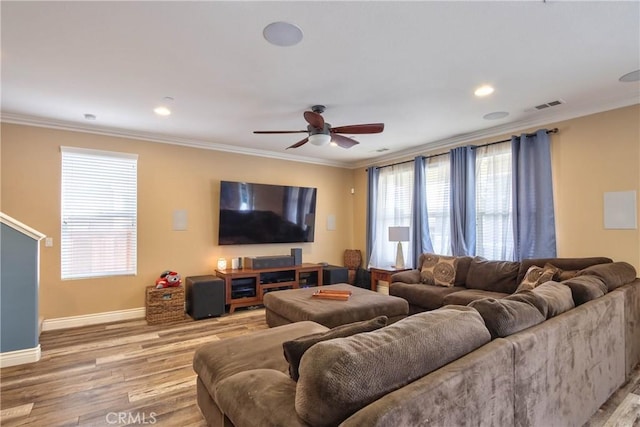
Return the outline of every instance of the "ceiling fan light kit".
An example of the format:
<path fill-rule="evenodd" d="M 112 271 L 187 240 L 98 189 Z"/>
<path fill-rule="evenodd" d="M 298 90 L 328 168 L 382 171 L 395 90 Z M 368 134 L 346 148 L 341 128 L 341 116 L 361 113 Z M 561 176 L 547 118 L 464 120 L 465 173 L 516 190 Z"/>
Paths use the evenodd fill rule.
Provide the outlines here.
<path fill-rule="evenodd" d="M 327 134 L 317 133 L 318 134 L 309 135 L 308 140 L 311 144 L 318 146 L 322 146 L 328 144 L 331 140 L 331 136 Z"/>

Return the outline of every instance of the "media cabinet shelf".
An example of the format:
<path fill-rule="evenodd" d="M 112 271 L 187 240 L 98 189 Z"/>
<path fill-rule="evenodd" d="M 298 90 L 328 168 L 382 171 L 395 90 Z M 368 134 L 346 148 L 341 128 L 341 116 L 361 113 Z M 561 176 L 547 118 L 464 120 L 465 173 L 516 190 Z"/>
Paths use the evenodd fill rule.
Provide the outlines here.
<path fill-rule="evenodd" d="M 259 269 L 234 269 L 216 270 L 216 276 L 224 280 L 225 284 L 225 304 L 229 306 L 229 313 L 233 313 L 237 307 L 261 305 L 264 295 L 268 292 L 287 289 L 296 289 L 302 287 L 321 286 L 323 282 L 322 276 L 323 266 L 319 264 L 304 263 L 296 266 Z"/>

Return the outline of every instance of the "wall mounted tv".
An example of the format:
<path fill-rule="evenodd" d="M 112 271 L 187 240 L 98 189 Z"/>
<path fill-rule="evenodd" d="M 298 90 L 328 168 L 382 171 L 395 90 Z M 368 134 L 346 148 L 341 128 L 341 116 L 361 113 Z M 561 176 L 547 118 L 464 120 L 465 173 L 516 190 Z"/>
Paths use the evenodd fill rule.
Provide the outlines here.
<path fill-rule="evenodd" d="M 248 183 L 244 182 L 221 181 L 220 188 L 219 237 L 218 241 L 219 245 L 225 245 L 314 242 L 314 237 L 317 188 Z"/>

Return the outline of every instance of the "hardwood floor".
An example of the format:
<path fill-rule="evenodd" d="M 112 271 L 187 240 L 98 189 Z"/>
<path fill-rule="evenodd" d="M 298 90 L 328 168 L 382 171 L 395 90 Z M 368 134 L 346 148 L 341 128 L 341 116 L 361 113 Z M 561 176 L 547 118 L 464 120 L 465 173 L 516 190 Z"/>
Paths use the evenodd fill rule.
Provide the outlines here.
<path fill-rule="evenodd" d="M 0 371 L 0 425 L 5 426 L 102 426 L 115 425 L 206 426 L 196 405 L 195 382 L 196 376 L 192 368 L 193 350 L 204 343 L 244 334 L 259 329 L 266 329 L 264 309 L 251 310 L 239 310 L 232 315 L 197 321 L 187 320 L 167 325 L 148 326 L 145 320 L 129 321 L 63 330 L 42 332 L 40 339 L 43 358 L 37 363 L 5 368 Z"/>
<path fill-rule="evenodd" d="M 233 315 L 198 321 L 187 320 L 167 325 L 148 326 L 144 320 L 128 321 L 63 330 L 43 332 L 41 336 L 42 358 L 38 363 L 0 369 L 0 425 L 5 426 L 99 426 L 128 425 L 187 426 L 202 427 L 206 425 L 196 405 L 195 388 L 195 374 L 191 366 L 194 349 L 202 344 L 267 328 L 263 309 L 247 310 L 238 309 Z M 629 383 L 622 387 L 591 419 L 587 427 L 640 426 L 640 366 Z"/>

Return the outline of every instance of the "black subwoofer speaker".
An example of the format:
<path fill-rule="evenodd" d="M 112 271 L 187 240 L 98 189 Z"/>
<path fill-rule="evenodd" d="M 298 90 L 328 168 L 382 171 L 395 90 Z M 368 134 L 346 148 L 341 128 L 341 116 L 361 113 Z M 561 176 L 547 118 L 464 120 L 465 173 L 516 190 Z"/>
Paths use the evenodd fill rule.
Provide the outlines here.
<path fill-rule="evenodd" d="M 211 275 L 205 275 L 201 276 L 195 276 L 187 277 L 185 281 L 186 289 L 186 309 L 188 314 L 195 320 L 211 317 L 220 316 L 225 313 L 225 285 L 224 280 Z"/>

